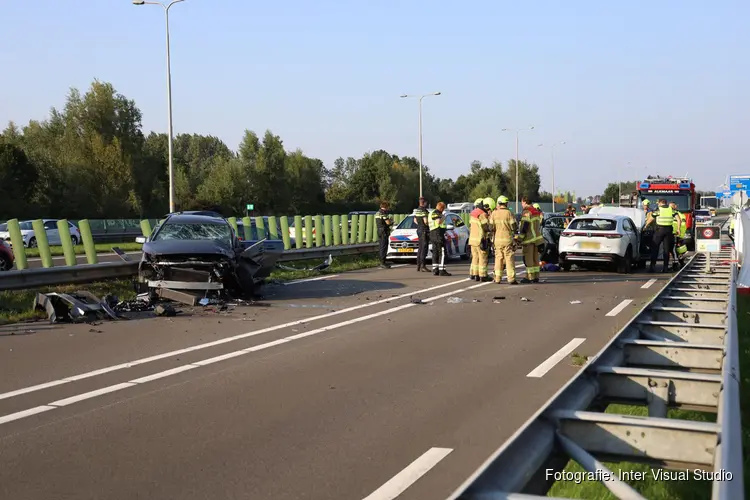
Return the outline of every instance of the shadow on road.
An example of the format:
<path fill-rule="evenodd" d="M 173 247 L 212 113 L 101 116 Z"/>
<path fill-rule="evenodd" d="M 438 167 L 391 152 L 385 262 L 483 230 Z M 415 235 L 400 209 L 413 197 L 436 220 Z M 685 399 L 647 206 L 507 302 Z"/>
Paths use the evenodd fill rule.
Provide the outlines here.
<path fill-rule="evenodd" d="M 323 299 L 354 296 L 365 293 L 375 293 L 382 292 L 383 298 L 387 297 L 389 291 L 397 295 L 397 290 L 405 288 L 404 284 L 396 282 L 372 281 L 345 279 L 337 279 L 335 280 L 324 280 L 299 283 L 286 286 L 282 284 L 267 284 L 262 289 L 263 302 L 270 302 L 282 300 Z"/>

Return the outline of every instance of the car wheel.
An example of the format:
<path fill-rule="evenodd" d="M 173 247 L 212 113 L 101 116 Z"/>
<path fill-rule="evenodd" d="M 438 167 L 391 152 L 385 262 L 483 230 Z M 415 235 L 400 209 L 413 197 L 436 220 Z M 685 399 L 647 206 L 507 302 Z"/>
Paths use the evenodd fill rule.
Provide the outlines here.
<path fill-rule="evenodd" d="M 4 271 L 8 271 L 12 269 L 13 265 L 11 261 L 7 257 L 3 255 L 4 256 L 0 256 L 0 272 Z"/>
<path fill-rule="evenodd" d="M 71 236 L 71 241 L 73 246 L 77 246 L 79 243 L 78 238 L 75 236 Z"/>
<path fill-rule="evenodd" d="M 571 263 L 565 259 L 563 258 L 565 257 L 560 256 L 559 259 L 559 264 L 561 269 L 566 272 L 570 272 L 571 268 Z"/>
<path fill-rule="evenodd" d="M 617 272 L 620 274 L 625 274 L 629 273 L 632 269 L 632 250 L 629 246 L 624 257 L 620 258 L 617 263 Z"/>
<path fill-rule="evenodd" d="M 28 245 L 29 248 L 36 248 L 37 246 L 37 241 L 35 237 L 31 237 L 33 238 L 30 238 Z"/>
<path fill-rule="evenodd" d="M 461 256 L 460 255 L 461 260 L 469 260 L 471 255 L 471 250 L 467 240 L 465 245 L 464 252 Z"/>

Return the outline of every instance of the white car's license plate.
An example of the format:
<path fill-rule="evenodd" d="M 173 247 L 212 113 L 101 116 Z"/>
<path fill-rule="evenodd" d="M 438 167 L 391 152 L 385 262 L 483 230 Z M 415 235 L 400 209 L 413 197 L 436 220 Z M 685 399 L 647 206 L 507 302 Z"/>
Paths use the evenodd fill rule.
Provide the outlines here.
<path fill-rule="evenodd" d="M 415 249 L 409 248 L 402 248 L 397 250 L 399 251 L 397 252 L 402 253 L 412 253 L 416 250 Z"/>
<path fill-rule="evenodd" d="M 579 245 L 582 249 L 586 249 L 595 250 L 600 248 L 600 243 L 598 242 L 583 242 Z"/>

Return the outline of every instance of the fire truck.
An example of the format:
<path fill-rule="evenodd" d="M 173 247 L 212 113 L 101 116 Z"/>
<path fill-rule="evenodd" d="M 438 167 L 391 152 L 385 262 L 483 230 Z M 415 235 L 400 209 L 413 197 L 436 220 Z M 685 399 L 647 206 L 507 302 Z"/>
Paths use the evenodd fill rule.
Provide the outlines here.
<path fill-rule="evenodd" d="M 637 189 L 639 204 L 644 200 L 649 199 L 652 208 L 656 209 L 656 204 L 659 199 L 665 199 L 668 203 L 675 202 L 680 212 L 685 216 L 687 227 L 686 240 L 685 242 L 690 250 L 694 250 L 695 242 L 695 218 L 694 213 L 697 202 L 695 186 L 691 179 L 679 177 L 649 177 L 637 184 Z"/>

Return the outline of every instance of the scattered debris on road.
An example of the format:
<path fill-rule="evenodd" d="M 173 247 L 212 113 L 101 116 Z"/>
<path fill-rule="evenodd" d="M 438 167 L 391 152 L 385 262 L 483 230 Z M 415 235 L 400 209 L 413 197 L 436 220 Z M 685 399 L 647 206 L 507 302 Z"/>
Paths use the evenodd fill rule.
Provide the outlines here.
<path fill-rule="evenodd" d="M 329 255 L 327 259 L 322 263 L 316 266 L 300 268 L 282 265 L 283 264 L 276 263 L 276 267 L 279 269 L 289 271 L 306 271 L 311 272 L 322 271 L 326 269 L 332 265 L 333 259 L 332 255 Z"/>
<path fill-rule="evenodd" d="M 70 321 L 85 321 L 89 322 L 108 318 L 117 320 L 119 317 L 107 302 L 86 291 L 79 291 L 71 293 L 38 293 L 34 299 L 33 308 L 45 311 L 51 323 Z"/>
<path fill-rule="evenodd" d="M 494 297 L 493 298 L 493 303 L 501 303 L 501 301 L 505 300 L 505 296 L 496 296 Z"/>
<path fill-rule="evenodd" d="M 570 301 L 570 304 L 574 305 L 579 304 L 583 303 L 582 302 L 578 300 L 573 300 L 575 301 Z"/>
<path fill-rule="evenodd" d="M 526 302 L 531 302 L 531 300 L 525 297 L 521 297 L 521 299 L 519 300 Z"/>

